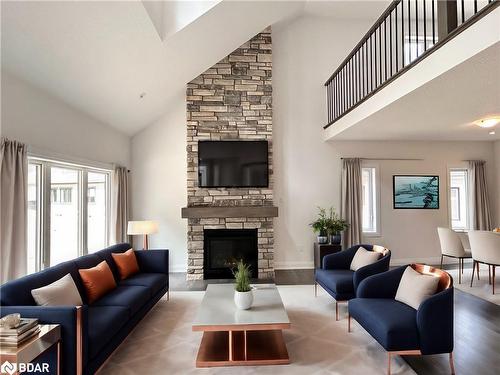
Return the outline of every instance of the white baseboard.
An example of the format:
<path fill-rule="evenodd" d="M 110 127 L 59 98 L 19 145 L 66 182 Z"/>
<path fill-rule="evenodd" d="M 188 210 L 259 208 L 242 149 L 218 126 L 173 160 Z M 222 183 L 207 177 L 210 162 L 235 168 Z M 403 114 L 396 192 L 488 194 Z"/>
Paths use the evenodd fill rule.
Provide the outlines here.
<path fill-rule="evenodd" d="M 173 263 L 170 267 L 169 272 L 187 272 L 187 265 L 183 264 L 179 264 L 175 265 Z"/>
<path fill-rule="evenodd" d="M 290 261 L 288 262 L 274 262 L 274 269 L 277 270 L 281 270 L 300 269 L 314 269 L 314 262 L 312 261 Z"/>

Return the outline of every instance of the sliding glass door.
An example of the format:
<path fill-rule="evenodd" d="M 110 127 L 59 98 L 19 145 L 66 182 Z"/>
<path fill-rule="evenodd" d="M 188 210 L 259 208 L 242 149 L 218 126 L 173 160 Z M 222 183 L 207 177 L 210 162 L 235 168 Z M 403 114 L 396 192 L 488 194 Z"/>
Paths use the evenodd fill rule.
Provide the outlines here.
<path fill-rule="evenodd" d="M 110 170 L 98 170 L 91 167 L 72 165 L 55 161 L 30 158 L 28 173 L 28 271 L 32 272 L 102 249 L 108 245 L 110 190 Z"/>
<path fill-rule="evenodd" d="M 81 246 L 80 235 L 81 224 L 80 219 L 81 204 L 79 199 L 81 187 L 81 171 L 79 170 L 51 166 L 50 171 L 50 266 L 78 257 Z"/>

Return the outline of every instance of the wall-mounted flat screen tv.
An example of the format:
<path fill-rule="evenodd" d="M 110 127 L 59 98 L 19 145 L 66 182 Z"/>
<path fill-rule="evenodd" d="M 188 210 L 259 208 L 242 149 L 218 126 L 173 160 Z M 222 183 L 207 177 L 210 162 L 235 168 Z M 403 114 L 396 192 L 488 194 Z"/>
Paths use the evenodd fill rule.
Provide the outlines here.
<path fill-rule="evenodd" d="M 198 146 L 198 174 L 200 187 L 268 187 L 269 180 L 268 161 L 268 141 L 199 141 Z"/>

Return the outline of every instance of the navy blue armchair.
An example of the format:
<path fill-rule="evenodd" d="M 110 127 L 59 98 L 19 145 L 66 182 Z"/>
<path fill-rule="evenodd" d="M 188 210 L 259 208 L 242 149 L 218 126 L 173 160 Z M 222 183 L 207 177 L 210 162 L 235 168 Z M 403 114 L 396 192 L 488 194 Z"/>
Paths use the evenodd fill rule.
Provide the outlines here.
<path fill-rule="evenodd" d="M 394 300 L 402 276 L 407 266 L 400 267 L 377 275 L 371 276 L 362 281 L 357 290 L 357 298 L 348 301 L 348 331 L 350 331 L 352 317 L 388 352 L 388 373 L 390 374 L 391 355 L 419 355 L 449 353 L 451 372 L 454 373 L 453 360 L 453 280 L 447 272 L 432 267 L 419 264 L 409 265 L 420 273 L 433 274 L 440 277 L 437 292 L 422 303 L 417 310 L 401 302 Z"/>
<path fill-rule="evenodd" d="M 8 282 L 0 287 L 0 317 L 12 313 L 20 313 L 23 317 L 38 318 L 41 324 L 61 324 L 61 373 L 65 375 L 82 374 L 94 374 L 140 321 L 163 296 L 169 292 L 168 271 L 169 267 L 168 250 L 135 251 L 140 272 L 124 280 L 120 280 L 117 268 L 111 254 L 123 252 L 131 248 L 129 244 L 124 243 L 50 267 L 39 272 Z M 31 290 L 47 285 L 70 273 L 82 297 L 83 306 L 37 306 L 31 294 Z M 84 287 L 77 269 L 93 267 L 104 260 L 107 262 L 116 278 L 117 288 L 91 304 L 88 303 Z"/>
<path fill-rule="evenodd" d="M 326 255 L 323 259 L 322 267 L 315 270 L 315 295 L 317 295 L 317 285 L 319 285 L 336 300 L 336 320 L 339 320 L 338 305 L 339 302 L 344 302 L 356 297 L 356 291 L 359 285 L 366 277 L 387 271 L 389 267 L 391 252 L 382 246 L 364 244 L 362 245 L 356 245 L 343 251 L 337 253 Z M 359 246 L 365 248 L 366 250 L 379 252 L 381 255 L 379 260 L 371 264 L 354 271 L 350 270 L 350 265 Z"/>

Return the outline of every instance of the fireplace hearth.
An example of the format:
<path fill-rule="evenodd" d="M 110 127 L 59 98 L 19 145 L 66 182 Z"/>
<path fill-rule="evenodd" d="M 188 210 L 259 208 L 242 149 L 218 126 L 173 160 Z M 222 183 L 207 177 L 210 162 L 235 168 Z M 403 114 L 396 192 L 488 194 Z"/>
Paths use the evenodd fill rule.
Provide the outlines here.
<path fill-rule="evenodd" d="M 240 260 L 249 265 L 252 273 L 251 278 L 258 278 L 258 229 L 204 229 L 204 279 L 223 279 L 234 278 L 232 271 L 235 267 L 237 262 Z"/>

